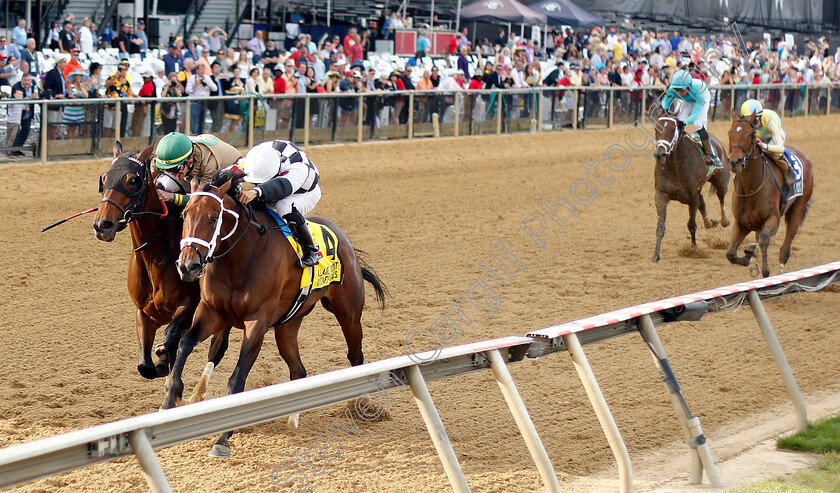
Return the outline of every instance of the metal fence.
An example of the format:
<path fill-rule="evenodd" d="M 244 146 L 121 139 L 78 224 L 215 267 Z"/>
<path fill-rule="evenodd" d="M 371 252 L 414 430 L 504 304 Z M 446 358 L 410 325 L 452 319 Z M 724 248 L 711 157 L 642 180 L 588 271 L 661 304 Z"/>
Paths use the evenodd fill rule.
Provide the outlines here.
<path fill-rule="evenodd" d="M 9 153 L 30 152 L 44 161 L 57 156 L 99 156 L 109 154 L 118 135 L 125 148 L 138 149 L 152 144 L 163 135 L 176 130 L 189 134 L 212 133 L 237 147 L 250 147 L 259 142 L 279 138 L 295 141 L 306 146 L 327 143 L 515 133 L 604 128 L 643 120 L 645 109 L 654 104 L 666 88 L 661 86 L 640 88 L 586 86 L 449 92 L 435 91 L 389 91 L 358 93 L 242 95 L 205 98 L 159 98 L 28 100 L 0 100 L 0 118 L 15 105 L 25 105 L 27 118 L 17 126 L 7 123 L 0 124 L 0 150 Z M 711 85 L 710 121 L 724 121 L 748 98 L 755 98 L 784 117 L 826 115 L 840 108 L 840 85 L 769 84 L 765 85 Z M 45 113 L 47 125 L 41 124 Z"/>

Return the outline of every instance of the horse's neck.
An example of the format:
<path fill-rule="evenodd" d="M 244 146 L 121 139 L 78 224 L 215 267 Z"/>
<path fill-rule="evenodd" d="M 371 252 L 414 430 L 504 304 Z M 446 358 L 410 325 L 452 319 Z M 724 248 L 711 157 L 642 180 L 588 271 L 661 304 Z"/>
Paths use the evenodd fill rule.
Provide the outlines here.
<path fill-rule="evenodd" d="M 261 222 L 257 211 L 252 218 L 247 209 L 237 206 L 230 208 L 239 214 L 239 223 L 235 232 L 228 238 L 217 246 L 215 255 L 225 253 L 210 265 L 218 265 L 214 269 L 224 266 L 224 272 L 239 272 L 239 274 L 226 277 L 228 279 L 241 279 L 247 283 L 249 273 L 261 272 L 265 271 L 279 273 L 284 272 L 297 261 L 297 257 L 285 236 L 278 231 L 268 231 L 261 235 L 250 221 L 264 224 L 273 220 L 267 213 Z M 266 265 L 264 260 L 270 257 L 278 260 L 276 265 Z M 260 269 L 242 269 L 247 262 Z M 207 276 L 211 275 L 210 269 Z M 274 256 L 270 254 L 273 250 Z"/>
<path fill-rule="evenodd" d="M 145 194 L 144 209 L 140 212 L 150 212 L 155 214 L 142 215 L 132 220 L 129 224 L 129 228 L 134 246 L 136 248 L 147 243 L 164 228 L 168 227 L 168 222 L 162 220 L 158 214 L 163 214 L 163 206 L 159 199 L 156 191 L 150 183 L 147 187 Z M 161 241 L 159 245 L 166 245 L 166 241 Z M 154 243 L 158 243 L 157 239 Z"/>

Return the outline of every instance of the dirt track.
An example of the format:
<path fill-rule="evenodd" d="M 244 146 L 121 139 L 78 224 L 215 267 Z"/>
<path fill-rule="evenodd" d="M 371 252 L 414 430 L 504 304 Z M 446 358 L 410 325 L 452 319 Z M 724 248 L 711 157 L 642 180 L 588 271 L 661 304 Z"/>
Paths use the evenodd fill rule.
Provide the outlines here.
<path fill-rule="evenodd" d="M 565 216 L 567 230 L 548 220 L 541 250 L 518 226 L 529 214 L 539 212 L 538 202 L 570 197 L 569 184 L 587 176 L 581 161 L 596 162 L 604 175 L 603 152 L 610 144 L 624 144 L 623 128 L 607 131 L 452 139 L 312 148 L 310 154 L 321 169 L 324 197 L 315 211 L 340 225 L 391 289 L 387 310 L 379 312 L 368 295 L 364 350 L 368 362 L 402 353 L 402 341 L 413 328 L 429 325 L 480 278 L 493 285 L 479 264 L 500 241 L 526 266 L 505 290 L 495 289 L 500 305 L 493 316 L 466 301 L 462 306 L 470 321 L 457 343 L 515 334 L 625 306 L 749 279 L 748 269 L 729 265 L 723 254 L 730 230 L 698 230 L 699 259 L 680 255 L 687 248 L 687 207 L 671 203 L 660 264 L 649 264 L 654 244 L 653 161 L 634 152 L 631 164 L 607 186 L 597 185 L 597 197 L 575 217 Z M 76 220 L 41 235 L 38 228 L 97 203 L 96 178 L 107 166 L 106 160 L 0 167 L 5 192 L 0 199 L 0 280 L 4 363 L 0 379 L 0 447 L 155 410 L 162 400 L 163 380 L 147 381 L 137 374 L 133 306 L 124 287 L 130 240 L 125 232 L 111 245 L 94 240 L 88 218 Z M 786 393 L 748 308 L 662 329 L 661 336 L 691 409 L 700 417 L 714 453 L 715 430 L 786 401 Z M 402 391 L 388 405 L 389 421 L 359 424 L 359 438 L 342 438 L 342 454 L 317 475 L 309 474 L 308 491 L 447 491 L 448 482 L 409 391 Z M 489 371 L 429 384 L 473 491 L 534 491 L 542 484 Z M 245 429 L 232 438 L 233 456 L 224 462 L 206 456 L 214 438 L 201 439 L 160 451 L 162 465 L 176 491 L 279 491 L 269 480 L 274 466 L 305 452 L 331 424 L 343 422 L 343 404 L 304 414 L 295 433 L 279 421 Z M 589 475 L 612 464 L 612 456 L 567 355 L 562 354 L 510 367 L 560 477 Z M 586 349 L 632 457 L 682 437 L 671 407 L 645 345 L 638 337 L 625 336 Z M 803 391 L 840 390 L 840 333 L 835 328 L 840 313 L 836 291 L 788 297 L 768 304 L 768 311 Z M 794 243 L 789 271 L 837 260 L 840 225 L 839 177 L 840 117 L 785 120 L 788 142 L 805 150 L 815 163 L 816 203 Z M 146 486 L 135 460 L 127 459 L 24 485 L 19 491 L 143 491 Z M 347 366 L 346 349 L 336 322 L 318 309 L 303 323 L 301 353 L 310 375 Z M 249 389 L 287 380 L 288 373 L 271 340 L 267 341 L 248 382 Z M 242 335 L 235 332 L 228 355 L 213 378 L 211 394 L 222 395 Z M 207 342 L 189 362 L 184 383 L 191 389 L 203 365 Z M 781 232 L 771 243 L 771 269 L 777 273 Z M 711 131 L 725 139 L 725 127 L 712 124 Z M 712 218 L 719 218 L 717 206 L 707 197 Z"/>

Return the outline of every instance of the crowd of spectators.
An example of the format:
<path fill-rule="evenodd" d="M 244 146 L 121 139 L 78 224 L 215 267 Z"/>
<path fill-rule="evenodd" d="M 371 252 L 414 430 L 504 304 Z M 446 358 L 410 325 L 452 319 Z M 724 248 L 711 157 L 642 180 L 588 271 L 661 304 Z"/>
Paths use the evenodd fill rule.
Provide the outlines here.
<path fill-rule="evenodd" d="M 825 38 L 805 39 L 801 47 L 783 40 L 766 37 L 740 50 L 735 37 L 724 33 L 687 37 L 678 32 L 620 31 L 613 27 L 550 32 L 543 47 L 539 42 L 509 35 L 501 29 L 495 38 L 471 39 L 467 27 L 452 37 L 442 53 L 432 53 L 427 29 L 421 29 L 414 56 L 386 64 L 370 55 L 373 37 L 389 36 L 395 28 L 412 23 L 385 11 L 376 31 L 349 29 L 344 36 L 327 36 L 317 42 L 304 32 L 282 44 L 259 31 L 247 42 L 231 42 L 222 28 L 206 29 L 201 37 L 171 39 L 162 46 L 151 50 L 143 21 L 122 23 L 118 33 L 108 28 L 97 38 L 95 24 L 86 18 L 77 23 L 71 14 L 60 24 L 54 23 L 40 54 L 22 18 L 9 38 L 0 35 L 0 89 L 5 96 L 17 99 L 39 98 L 70 99 L 97 97 L 215 96 L 254 93 L 265 98 L 260 117 L 279 130 L 302 124 L 304 109 L 301 100 L 280 98 L 277 94 L 329 93 L 340 94 L 382 93 L 377 98 L 365 98 L 367 120 L 379 126 L 405 122 L 408 117 L 408 98 L 390 91 L 423 90 L 415 99 L 417 121 L 429 122 L 435 112 L 445 121 L 491 111 L 487 98 L 468 98 L 457 116 L 453 109 L 454 93 L 476 89 L 528 88 L 554 86 L 585 87 L 586 116 L 604 115 L 607 94 L 597 87 L 660 88 L 668 84 L 673 73 L 680 68 L 691 68 L 709 83 L 744 85 L 779 82 L 818 86 L 840 80 L 840 47 L 833 52 Z M 156 120 L 165 132 L 177 129 L 191 133 L 237 131 L 247 108 L 240 99 L 189 104 L 175 103 L 121 105 L 121 135 L 148 135 Z M 89 122 L 98 121 L 95 105 L 53 105 L 47 116 L 51 138 L 73 138 L 90 134 Z M 357 98 L 325 99 L 313 98 L 310 103 L 311 126 L 355 125 L 360 104 Z M 6 146 L 17 146 L 26 140 L 33 112 L 32 106 L 20 103 L 8 107 Z M 510 116 L 527 116 L 532 110 L 529 97 L 504 96 Z M 641 95 L 626 91 L 616 95 L 619 110 L 638 115 Z M 109 104 L 102 111 L 103 136 L 114 136 L 117 105 Z M 716 96 L 728 111 L 732 97 L 747 98 L 743 91 L 722 91 Z M 779 91 L 764 94 L 769 106 L 784 104 Z M 569 94 L 552 93 L 562 107 L 569 108 Z M 112 61 L 102 60 L 100 48 L 111 48 Z M 801 96 L 787 101 L 793 111 L 803 103 Z M 182 128 L 186 111 L 190 117 L 190 129 Z M 812 104 L 827 104 L 818 94 Z"/>

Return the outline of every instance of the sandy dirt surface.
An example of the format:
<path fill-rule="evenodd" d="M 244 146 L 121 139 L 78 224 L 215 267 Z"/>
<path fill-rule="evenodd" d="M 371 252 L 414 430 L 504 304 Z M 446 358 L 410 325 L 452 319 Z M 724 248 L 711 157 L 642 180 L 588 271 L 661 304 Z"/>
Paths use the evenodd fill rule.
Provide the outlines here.
<path fill-rule="evenodd" d="M 625 306 L 747 280 L 748 269 L 730 265 L 723 255 L 729 229 L 698 230 L 699 251 L 688 256 L 687 207 L 671 203 L 660 263 L 648 263 L 654 247 L 653 160 L 634 152 L 626 167 L 614 153 L 615 172 L 604 167 L 604 151 L 613 144 L 626 146 L 623 126 L 612 130 L 319 147 L 309 152 L 321 170 L 324 195 L 315 212 L 336 221 L 368 258 L 392 293 L 384 313 L 375 308 L 371 293 L 363 320 L 367 362 L 399 355 L 407 333 L 452 312 L 449 306 L 482 280 L 493 288 L 494 300 L 479 296 L 475 305 L 463 299 L 462 312 L 468 321 L 456 343 L 517 334 Z M 134 308 L 124 286 L 131 239 L 123 232 L 113 244 L 95 241 L 88 216 L 42 234 L 41 227 L 98 203 L 97 178 L 109 160 L 0 167 L 5 193 L 0 194 L 0 309 L 4 315 L 0 337 L 5 359 L 0 378 L 0 447 L 156 410 L 162 401 L 163 380 L 146 381 L 137 372 Z M 715 434 L 786 403 L 786 393 L 749 308 L 664 327 L 659 333 L 692 410 L 700 418 L 715 455 Z M 358 422 L 357 437 L 341 436 L 341 455 L 327 464 L 315 459 L 312 472 L 296 464 L 286 472 L 307 475 L 307 492 L 446 492 L 449 484 L 409 391 L 395 391 L 384 422 Z M 429 386 L 471 486 L 481 492 L 539 491 L 542 483 L 490 372 L 432 382 Z M 275 465 L 312 452 L 316 439 L 334 424 L 346 424 L 343 404 L 305 413 L 296 432 L 280 420 L 240 430 L 232 439 L 233 453 L 227 461 L 206 457 L 214 438 L 201 439 L 159 451 L 161 463 L 176 491 L 292 491 L 303 483 L 281 489 L 270 482 Z M 563 485 L 610 470 L 613 458 L 568 356 L 563 353 L 510 367 Z M 682 434 L 648 350 L 640 337 L 629 335 L 585 348 L 632 457 L 641 458 L 680 439 Z M 840 391 L 840 342 L 838 291 L 790 296 L 766 305 L 800 386 L 808 394 Z M 837 197 L 840 116 L 785 121 L 788 142 L 805 150 L 815 163 L 815 205 L 794 243 L 789 271 L 838 260 L 840 201 Z M 134 458 L 128 458 L 24 485 L 14 491 L 143 491 L 146 485 Z M 310 375 L 347 367 L 346 348 L 336 321 L 319 308 L 302 323 L 301 354 Z M 608 185 L 596 183 L 597 197 L 577 186 L 580 199 L 590 199 L 575 218 L 561 210 L 566 229 L 547 219 L 541 249 L 518 225 L 545 204 L 570 196 L 570 185 L 588 176 L 582 162 L 596 163 Z M 284 381 L 289 373 L 269 336 L 248 382 L 248 389 Z M 526 267 L 501 290 L 480 266 L 500 242 Z M 211 381 L 211 395 L 223 394 L 242 336 L 234 330 L 230 351 Z M 203 367 L 208 343 L 203 343 L 188 363 L 184 384 L 191 389 Z M 771 267 L 777 273 L 781 233 L 771 243 Z M 414 344 L 431 348 L 432 336 L 420 336 Z M 712 124 L 711 131 L 725 139 L 726 126 Z M 707 197 L 713 219 L 719 217 L 717 206 Z"/>

